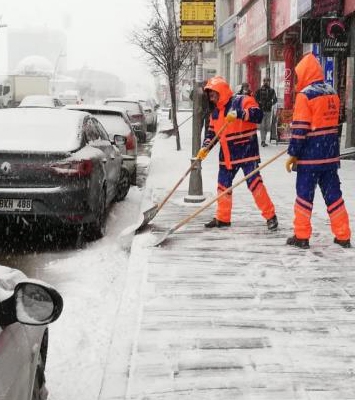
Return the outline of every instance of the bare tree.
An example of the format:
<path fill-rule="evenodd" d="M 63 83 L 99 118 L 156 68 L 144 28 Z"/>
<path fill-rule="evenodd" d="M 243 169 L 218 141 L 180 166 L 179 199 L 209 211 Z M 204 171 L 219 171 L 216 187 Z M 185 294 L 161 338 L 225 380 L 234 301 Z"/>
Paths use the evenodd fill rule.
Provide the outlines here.
<path fill-rule="evenodd" d="M 146 53 L 148 61 L 154 74 L 163 74 L 167 77 L 168 81 L 171 99 L 173 128 L 176 136 L 176 142 L 177 150 L 181 150 L 180 138 L 176 115 L 177 111 L 176 86 L 177 84 L 191 66 L 192 44 L 181 42 L 179 36 L 179 29 L 177 25 L 174 0 L 165 0 L 165 11 L 161 10 L 160 0 L 152 0 L 152 16 L 146 27 L 139 31 L 133 31 L 131 39 L 132 43 L 138 46 Z"/>

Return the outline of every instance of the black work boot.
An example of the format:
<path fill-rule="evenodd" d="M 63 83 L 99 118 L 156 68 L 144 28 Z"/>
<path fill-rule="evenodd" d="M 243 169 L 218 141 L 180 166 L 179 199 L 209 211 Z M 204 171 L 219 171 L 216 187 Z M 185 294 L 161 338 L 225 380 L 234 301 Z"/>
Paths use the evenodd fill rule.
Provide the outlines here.
<path fill-rule="evenodd" d="M 295 235 L 293 236 L 288 238 L 286 242 L 287 245 L 295 246 L 300 248 L 303 249 L 308 249 L 310 248 L 308 239 L 298 239 Z"/>
<path fill-rule="evenodd" d="M 350 239 L 345 240 L 337 239 L 335 236 L 334 240 L 334 244 L 335 243 L 339 245 L 344 248 L 349 248 L 353 247 L 351 245 Z"/>
<path fill-rule="evenodd" d="M 215 218 L 213 218 L 210 222 L 206 223 L 205 226 L 207 228 L 212 228 L 216 227 L 219 228 L 224 227 L 228 227 L 232 224 L 230 222 L 226 222 L 220 221 Z"/>
<path fill-rule="evenodd" d="M 267 228 L 272 231 L 276 230 L 278 226 L 278 222 L 276 214 L 275 216 L 271 218 L 266 221 L 267 225 Z"/>

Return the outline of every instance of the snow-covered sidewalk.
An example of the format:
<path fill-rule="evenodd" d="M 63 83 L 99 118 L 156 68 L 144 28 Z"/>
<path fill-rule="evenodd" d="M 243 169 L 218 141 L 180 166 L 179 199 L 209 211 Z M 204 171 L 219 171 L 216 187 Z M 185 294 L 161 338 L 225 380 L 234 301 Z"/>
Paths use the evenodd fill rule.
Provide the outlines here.
<path fill-rule="evenodd" d="M 285 155 L 262 170 L 263 180 L 276 207 L 279 223 L 278 232 L 269 232 L 253 201 L 245 183 L 235 189 L 232 227 L 208 230 L 202 225 L 213 216 L 214 205 L 177 231 L 160 247 L 149 246 L 158 236 L 203 205 L 184 202 L 189 182 L 188 178 L 150 224 L 150 228 L 134 237 L 125 291 L 118 316 L 100 400 L 125 399 L 134 400 L 191 399 L 330 400 L 355 399 L 355 278 L 354 249 L 343 249 L 334 244 L 324 203 L 318 189 L 313 212 L 313 233 L 310 250 L 296 249 L 285 245 L 286 238 L 292 234 L 293 206 L 295 195 L 295 174 L 288 174 L 284 169 Z M 180 127 L 182 150 L 176 151 L 175 137 L 157 133 L 155 140 L 142 210 L 163 198 L 189 166 L 191 154 L 191 122 Z M 343 161 L 340 174 L 344 199 L 349 212 L 353 231 L 355 231 L 354 161 Z M 215 195 L 217 175 L 217 147 L 203 163 L 202 171 L 204 194 L 208 200 Z M 270 144 L 261 150 L 263 162 L 285 149 L 285 145 Z M 178 121 L 183 121 L 189 114 L 181 113 Z"/>

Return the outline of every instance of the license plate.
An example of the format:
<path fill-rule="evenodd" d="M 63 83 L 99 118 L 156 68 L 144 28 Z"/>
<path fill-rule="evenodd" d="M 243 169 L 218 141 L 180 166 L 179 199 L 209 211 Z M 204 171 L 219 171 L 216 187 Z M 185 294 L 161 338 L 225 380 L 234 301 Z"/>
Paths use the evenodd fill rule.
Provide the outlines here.
<path fill-rule="evenodd" d="M 30 211 L 32 208 L 32 200 L 30 199 L 0 199 L 0 211 Z"/>

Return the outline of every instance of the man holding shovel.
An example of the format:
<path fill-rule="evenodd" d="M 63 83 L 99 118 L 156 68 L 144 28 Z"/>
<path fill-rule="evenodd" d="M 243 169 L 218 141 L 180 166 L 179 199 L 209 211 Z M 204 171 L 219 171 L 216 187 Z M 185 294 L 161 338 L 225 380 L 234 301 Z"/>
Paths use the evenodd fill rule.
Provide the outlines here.
<path fill-rule="evenodd" d="M 310 53 L 304 56 L 295 68 L 297 81 L 296 88 L 297 92 L 293 115 L 291 140 L 288 149 L 289 157 L 286 162 L 286 168 L 289 173 L 297 165 L 296 191 L 297 196 L 294 207 L 294 235 L 287 239 L 287 244 L 304 249 L 309 249 L 309 240 L 312 233 L 311 218 L 316 187 L 319 186 L 326 205 L 330 221 L 331 230 L 334 235 L 334 242 L 344 248 L 352 247 L 350 240 L 351 234 L 348 214 L 342 196 L 338 171 L 340 165 L 338 131 L 340 101 L 338 96 L 332 87 L 324 82 L 324 75 L 322 67 L 314 55 Z"/>
<path fill-rule="evenodd" d="M 218 183 L 217 194 L 232 186 L 233 179 L 241 167 L 245 176 L 257 168 L 260 162 L 260 157 L 257 136 L 257 125 L 261 120 L 263 115 L 256 101 L 252 96 L 245 94 L 233 96 L 233 92 L 227 82 L 221 76 L 216 76 L 208 81 L 204 88 L 211 102 L 215 107 L 211 112 L 209 128 L 206 132 L 203 145 L 196 156 L 203 161 L 209 151 L 207 147 L 224 124 L 228 121 L 228 124 L 219 136 L 220 147 Z M 268 230 L 276 230 L 278 225 L 274 206 L 263 183 L 261 175 L 259 171 L 247 179 L 247 184 L 262 215 L 266 219 Z M 218 199 L 215 217 L 209 223 L 205 224 L 206 228 L 219 228 L 231 225 L 232 193 L 230 192 Z"/>

